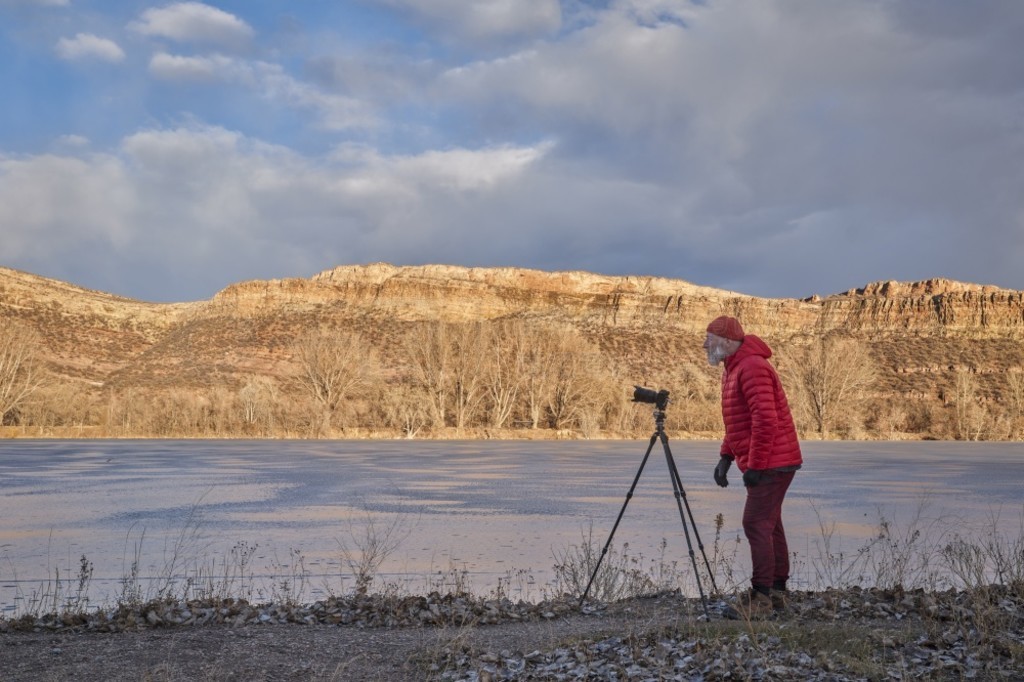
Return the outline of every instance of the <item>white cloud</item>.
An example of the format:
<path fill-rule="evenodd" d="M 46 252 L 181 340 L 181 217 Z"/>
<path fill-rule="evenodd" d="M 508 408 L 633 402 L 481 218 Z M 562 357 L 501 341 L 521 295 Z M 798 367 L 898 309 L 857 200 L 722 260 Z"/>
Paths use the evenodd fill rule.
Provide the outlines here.
<path fill-rule="evenodd" d="M 125 53 L 116 42 L 90 34 L 79 33 L 73 38 L 60 38 L 54 49 L 60 58 L 70 61 L 74 61 L 86 59 L 97 59 L 113 63 L 124 61 Z"/>
<path fill-rule="evenodd" d="M 354 197 L 403 198 L 407 200 L 423 201 L 430 193 L 474 193 L 489 190 L 519 178 L 534 164 L 541 160 L 554 146 L 550 143 L 544 143 L 536 146 L 526 147 L 505 146 L 475 150 L 463 149 L 431 151 L 409 156 L 382 156 L 370 150 L 352 154 L 342 150 L 335 156 L 349 165 L 356 164 L 358 170 L 339 178 L 339 184 Z"/>
<path fill-rule="evenodd" d="M 90 140 L 84 136 L 73 134 L 68 134 L 57 137 L 56 143 L 57 147 L 71 149 L 81 149 L 89 146 Z"/>
<path fill-rule="evenodd" d="M 558 0 L 382 0 L 382 3 L 403 11 L 409 11 L 420 18 L 442 35 L 450 35 L 476 42 L 550 35 L 558 31 L 561 25 L 561 9 Z"/>
<path fill-rule="evenodd" d="M 706 271 L 733 289 L 751 289 L 755 281 L 774 282 L 771 293 L 798 295 L 811 289 L 844 288 L 862 283 L 856 273 L 893 277 L 896 271 L 928 276 L 962 276 L 975 260 L 966 228 L 1002 233 L 1020 200 L 1012 187 L 1024 184 L 1024 167 L 1011 159 L 1022 151 L 1020 65 L 1008 59 L 1016 50 L 1005 26 L 1023 26 L 1024 5 L 968 13 L 970 21 L 922 19 L 902 3 L 800 3 L 719 0 L 701 5 L 677 3 L 683 10 L 672 14 L 665 3 L 621 1 L 595 12 L 564 40 L 533 44 L 528 50 L 451 69 L 439 82 L 438 101 L 452 109 L 472 111 L 483 135 L 520 135 L 540 131 L 559 140 L 558 158 L 586 163 L 582 175 L 643 179 L 688 198 L 662 217 L 666 242 L 679 244 L 679 264 L 672 266 L 667 250 L 651 247 L 662 271 Z M 880 240 L 919 255 L 915 266 L 872 252 Z M 826 247 L 835 234 L 858 234 L 857 242 L 839 253 Z M 801 225 L 799 243 L 782 238 L 792 223 Z M 920 241 L 929 224 L 936 233 L 926 249 Z M 807 215 L 828 216 L 828 220 L 801 221 Z M 777 273 L 766 263 L 786 263 Z M 1008 261 L 1000 269 L 1010 278 Z M 1007 241 L 1024 242 L 1022 234 Z"/>
<path fill-rule="evenodd" d="M 256 198 L 272 188 L 294 190 L 307 198 L 313 193 L 322 193 L 315 203 L 332 206 L 339 202 L 359 204 L 358 199 L 369 197 L 388 200 L 398 197 L 425 197 L 437 192 L 452 195 L 492 190 L 519 178 L 551 150 L 551 143 L 530 147 L 510 147 L 432 151 L 416 155 L 383 156 L 369 149 L 353 153 L 342 150 L 322 160 L 303 157 L 282 147 L 266 144 L 222 128 L 207 127 L 146 131 L 134 134 L 124 140 L 121 147 L 124 157 L 131 166 L 163 187 L 180 183 L 194 199 L 201 198 L 218 185 L 229 183 L 246 188 L 240 193 Z"/>
<path fill-rule="evenodd" d="M 329 130 L 344 130 L 352 128 L 373 128 L 379 123 L 367 105 L 357 99 L 324 91 L 311 84 L 298 80 L 287 73 L 281 66 L 264 62 L 258 62 L 243 69 L 245 76 L 267 99 L 301 109 L 311 110 L 318 115 L 321 126 Z"/>
<path fill-rule="evenodd" d="M 80 245 L 98 240 L 109 245 L 122 245 L 130 238 L 134 225 L 126 219 L 130 211 L 133 184 L 120 160 L 108 155 L 97 155 L 86 158 L 52 155 L 22 157 L 0 157 L 0 225 L 4 226 L 4 257 L 14 260 L 59 261 L 73 259 Z"/>
<path fill-rule="evenodd" d="M 125 294 L 128 280 L 134 280 L 135 295 L 159 299 L 138 282 L 150 281 L 157 292 L 183 268 L 195 273 L 190 281 L 174 287 L 194 298 L 205 298 L 227 284 L 244 279 L 309 274 L 346 262 L 425 257 L 443 260 L 452 237 L 466 227 L 449 222 L 463 210 L 480 217 L 489 197 L 499 196 L 521 183 L 551 146 L 460 149 L 416 155 L 384 156 L 373 152 L 312 158 L 218 127 L 141 131 L 125 138 L 116 153 L 75 156 L 44 155 L 0 160 L 0 223 L 5 231 L 4 260 L 41 272 L 51 272 L 53 262 L 95 257 L 123 264 L 119 267 L 92 266 L 109 281 L 83 284 Z M 485 232 L 468 232 L 470 239 L 480 239 Z"/>
<path fill-rule="evenodd" d="M 159 52 L 151 57 L 149 70 L 155 77 L 166 80 L 189 81 L 210 81 L 226 79 L 230 78 L 230 72 L 234 70 L 234 60 L 221 55 L 203 56 L 182 56 Z"/>
<path fill-rule="evenodd" d="M 532 147 L 515 147 L 505 146 L 480 150 L 463 149 L 443 151 L 429 151 L 416 156 L 394 158 L 378 165 L 388 175 L 431 188 L 447 188 L 458 191 L 488 189 L 525 172 L 529 166 L 541 159 L 551 148 L 551 143 Z"/>
<path fill-rule="evenodd" d="M 317 116 L 319 127 L 330 130 L 342 130 L 374 127 L 377 121 L 369 107 L 358 99 L 327 92 L 313 85 L 294 78 L 279 65 L 267 62 L 241 60 L 219 54 L 203 56 L 180 56 L 160 52 L 150 59 L 149 70 L 155 77 L 169 81 L 220 82 L 239 85 L 251 90 L 274 104 L 292 109 L 311 111 Z"/>
<path fill-rule="evenodd" d="M 149 9 L 143 12 L 140 19 L 130 24 L 129 28 L 145 35 L 168 38 L 178 41 L 214 44 L 224 47 L 235 48 L 246 45 L 256 34 L 248 23 L 234 15 L 214 7 L 198 2 L 183 2 L 173 4 L 166 7 Z"/>
<path fill-rule="evenodd" d="M 1024 24 L 1024 4 L 981 0 L 968 11 L 956 0 L 874 2 L 761 0 L 565 2 L 558 20 L 546 3 L 386 0 L 395 20 L 423 22 L 466 41 L 452 51 L 417 33 L 418 44 L 339 45 L 331 28 L 289 45 L 289 62 L 244 60 L 217 43 L 208 55 L 161 46 L 148 65 L 163 95 L 180 94 L 172 114 L 159 108 L 145 114 L 213 119 L 220 127 L 149 131 L 130 136 L 110 155 L 86 155 L 99 144 L 54 146 L 69 157 L 24 157 L 0 173 L 0 232 L 26 254 L 47 252 L 23 232 L 35 224 L 68 263 L 97 242 L 140 268 L 139 281 L 198 297 L 239 278 L 301 275 L 350 261 L 446 262 L 657 274 L 760 295 L 828 294 L 872 280 L 943 276 L 1024 288 L 1019 265 L 1024 249 L 1020 187 L 1024 185 L 1021 72 L 1018 43 Z M 118 188 L 109 206 L 72 193 L 72 207 L 53 209 L 78 168 L 92 194 L 102 195 L 101 181 Z M 249 130 L 272 136 L 284 129 L 297 146 L 334 151 L 311 155 L 254 140 Z M 158 38 L 193 35 L 155 14 L 147 28 Z M 128 281 L 130 273 L 101 259 L 93 270 Z M 98 140 L 110 134 L 74 126 Z M 262 55 L 277 55 L 269 35 Z M 308 56 L 301 76 L 290 65 Z M 208 109 L 192 98 L 217 98 Z M 173 270 L 191 266 L 188 279 Z"/>

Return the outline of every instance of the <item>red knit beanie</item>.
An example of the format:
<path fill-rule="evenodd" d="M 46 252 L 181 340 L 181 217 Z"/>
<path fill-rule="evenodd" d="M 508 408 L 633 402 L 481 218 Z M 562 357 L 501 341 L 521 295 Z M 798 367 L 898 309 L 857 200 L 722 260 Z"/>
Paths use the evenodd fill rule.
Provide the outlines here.
<path fill-rule="evenodd" d="M 711 322 L 707 327 L 707 331 L 720 337 L 738 341 L 742 341 L 745 336 L 744 331 L 739 321 L 735 318 L 727 316 L 720 316 Z"/>

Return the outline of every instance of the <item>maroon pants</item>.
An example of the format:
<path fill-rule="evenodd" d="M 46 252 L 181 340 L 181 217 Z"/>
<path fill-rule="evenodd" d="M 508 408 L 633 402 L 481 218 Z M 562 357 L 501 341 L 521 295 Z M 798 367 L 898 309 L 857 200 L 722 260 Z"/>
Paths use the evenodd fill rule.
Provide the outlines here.
<path fill-rule="evenodd" d="M 789 552 L 781 516 L 784 498 L 796 472 L 772 472 L 764 474 L 756 486 L 746 488 L 747 496 L 743 514 L 743 527 L 750 546 L 752 561 L 752 585 L 769 588 L 777 582 L 787 580 L 789 576 Z"/>

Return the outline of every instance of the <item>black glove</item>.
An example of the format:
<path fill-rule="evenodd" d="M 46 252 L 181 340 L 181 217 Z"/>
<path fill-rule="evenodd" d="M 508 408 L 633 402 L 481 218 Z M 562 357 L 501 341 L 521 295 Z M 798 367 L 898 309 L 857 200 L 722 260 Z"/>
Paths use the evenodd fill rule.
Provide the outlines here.
<path fill-rule="evenodd" d="M 722 455 L 719 462 L 714 469 L 714 481 L 721 487 L 728 487 L 727 473 L 732 463 L 732 459 Z"/>
<path fill-rule="evenodd" d="M 759 484 L 764 470 L 759 470 L 747 469 L 743 475 L 743 482 L 746 487 L 753 487 Z"/>

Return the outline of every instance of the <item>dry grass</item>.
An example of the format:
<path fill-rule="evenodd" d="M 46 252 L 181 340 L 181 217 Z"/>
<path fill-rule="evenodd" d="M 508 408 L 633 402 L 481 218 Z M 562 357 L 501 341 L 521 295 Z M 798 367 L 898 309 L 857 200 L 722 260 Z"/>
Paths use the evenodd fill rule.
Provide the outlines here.
<path fill-rule="evenodd" d="M 805 617 L 751 622 L 704 619 L 697 600 L 680 598 L 677 589 L 693 581 L 687 570 L 664 558 L 633 555 L 627 546 L 613 547 L 591 592 L 592 601 L 608 605 L 551 619 L 514 619 L 485 624 L 477 617 L 455 619 L 429 628 L 340 628 L 328 626 L 152 627 L 144 622 L 116 634 L 86 633 L 89 614 L 103 610 L 144 612 L 147 598 L 229 602 L 266 591 L 273 603 L 298 609 L 308 578 L 301 557 L 289 557 L 269 588 L 255 584 L 251 562 L 253 549 L 242 545 L 218 566 L 183 561 L 184 538 L 156 585 L 144 586 L 136 573 L 128 572 L 117 604 L 100 605 L 89 601 L 91 563 L 82 555 L 75 574 L 63 568 L 22 603 L 19 617 L 0 621 L 8 647 L 0 647 L 6 679 L 61 679 L 72 671 L 83 681 L 115 679 L 152 680 L 214 679 L 405 680 L 431 679 L 470 663 L 482 651 L 570 647 L 583 652 L 586 643 L 612 634 L 640 651 L 667 637 L 695 642 L 704 649 L 742 645 L 766 656 L 780 650 L 799 653 L 806 664 L 820 670 L 840 669 L 867 679 L 883 679 L 905 660 L 908 647 L 939 647 L 955 639 L 962 655 L 1024 657 L 1024 645 L 1012 636 L 1020 617 L 1010 606 L 1024 600 L 1024 516 L 1019 533 L 1007 532 L 995 516 L 988 531 L 936 534 L 923 508 L 903 526 L 880 516 L 877 534 L 847 558 L 836 559 L 827 524 L 822 526 L 822 555 L 812 568 L 819 583 L 829 577 L 839 584 L 821 584 L 795 598 L 816 604 Z M 381 608 L 403 602 L 396 585 L 380 585 L 392 596 L 371 599 L 377 571 L 395 548 L 402 527 L 373 523 L 349 533 L 351 575 L 338 580 Z M 556 592 L 579 596 L 602 550 L 590 532 L 558 555 Z M 712 598 L 719 601 L 739 580 L 733 565 L 737 551 L 717 533 L 710 553 L 721 591 Z M 507 602 L 510 584 L 530 577 L 510 575 L 489 597 L 473 597 L 455 568 L 426 582 L 473 599 Z M 68 625 L 42 635 L 37 624 L 48 613 Z M 195 575 L 182 577 L 169 568 L 190 563 L 197 567 Z M 907 618 L 893 618 L 892 613 L 911 607 Z"/>
<path fill-rule="evenodd" d="M 1024 508 L 1014 530 L 996 513 L 979 527 L 966 527 L 945 517 L 931 514 L 931 499 L 923 497 L 909 519 L 898 522 L 879 512 L 874 534 L 852 546 L 836 534 L 835 523 L 819 516 L 819 535 L 804 555 L 794 554 L 790 585 L 813 591 L 873 588 L 883 590 L 957 590 L 982 594 L 994 587 L 1024 595 Z M 312 578 L 301 552 L 292 549 L 287 557 L 271 557 L 269 567 L 254 566 L 257 547 L 240 542 L 217 561 L 204 560 L 199 499 L 184 518 L 180 532 L 164 551 L 164 568 L 148 578 L 139 574 L 139 561 L 145 534 L 126 536 L 124 570 L 114 603 L 97 604 L 90 595 L 94 567 L 86 555 L 51 568 L 51 573 L 27 594 L 18 593 L 12 619 L 53 614 L 81 614 L 102 609 L 130 608 L 149 601 L 188 600 L 264 600 L 296 607 L 303 603 Z M 561 595 L 580 597 L 589 584 L 589 600 L 606 603 L 675 590 L 696 597 L 698 579 L 709 596 L 723 596 L 743 589 L 749 577 L 737 567 L 744 540 L 724 537 L 722 515 L 717 516 L 711 543 L 697 554 L 699 575 L 694 576 L 691 563 L 666 556 L 664 540 L 659 554 L 650 557 L 632 551 L 628 543 L 617 545 L 594 536 L 593 528 L 581 529 L 580 541 L 555 550 L 552 583 L 539 586 L 529 569 L 506 573 L 487 597 L 545 600 Z M 414 581 L 379 583 L 378 572 L 412 532 L 412 521 L 400 515 L 381 519 L 367 512 L 364 519 L 352 521 L 346 537 L 337 539 L 341 560 L 350 571 L 324 580 L 322 591 L 331 596 L 342 594 L 369 595 L 373 590 L 397 598 L 407 595 Z M 464 570 L 454 566 L 421 579 L 426 592 L 464 596 L 472 593 Z"/>

